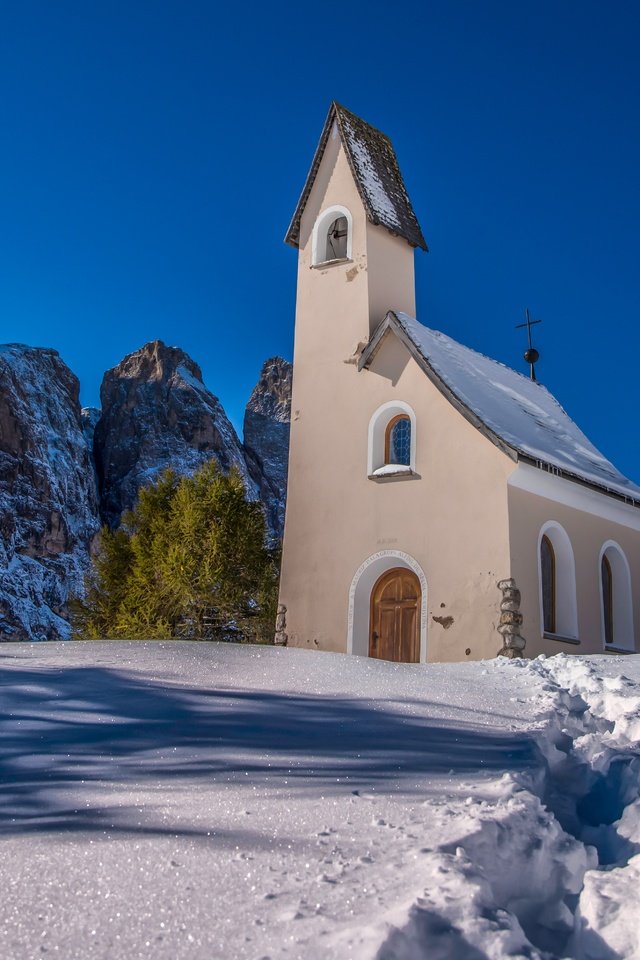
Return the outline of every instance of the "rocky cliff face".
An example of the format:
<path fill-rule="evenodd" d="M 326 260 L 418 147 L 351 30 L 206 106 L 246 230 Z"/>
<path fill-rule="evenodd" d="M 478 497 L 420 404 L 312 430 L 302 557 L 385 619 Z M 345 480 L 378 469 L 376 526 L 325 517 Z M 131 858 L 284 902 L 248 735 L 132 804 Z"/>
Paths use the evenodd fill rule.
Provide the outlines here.
<path fill-rule="evenodd" d="M 250 471 L 259 489 L 270 527 L 281 538 L 283 530 L 286 493 L 291 408 L 292 365 L 277 356 L 266 361 L 262 368 L 259 380 L 250 397 L 244 416 L 244 447 Z"/>
<path fill-rule="evenodd" d="M 101 493 L 101 516 L 111 526 L 117 525 L 123 511 L 134 506 L 140 486 L 149 484 L 161 472 L 169 466 L 179 473 L 190 473 L 207 460 L 215 458 L 226 473 L 233 465 L 241 472 L 250 497 L 258 497 L 257 488 L 249 473 L 240 442 L 218 399 L 204 386 L 200 370 L 196 363 L 180 349 L 165 346 L 161 341 L 153 341 L 125 358 L 121 363 L 105 374 L 101 389 L 102 415 L 95 427 L 94 452 Z"/>
<path fill-rule="evenodd" d="M 290 409 L 291 366 L 278 358 L 267 361 L 246 410 L 244 448 L 217 398 L 204 386 L 199 367 L 182 351 L 155 340 L 132 354 L 105 375 L 101 391 L 102 411 L 79 407 L 79 382 L 55 351 L 15 345 L 0 348 L 0 640 L 68 639 L 68 597 L 81 594 L 93 542 L 102 522 L 117 525 L 123 511 L 134 505 L 139 489 L 168 467 L 187 474 L 214 457 L 225 472 L 235 466 L 243 477 L 250 498 L 262 498 L 272 535 L 281 536 L 284 513 Z"/>
<path fill-rule="evenodd" d="M 92 465 L 82 429 L 78 381 L 55 351 L 11 344 L 0 348 L 0 532 L 0 640 L 68 638 L 67 603 L 70 593 L 80 590 L 92 540 L 99 527 L 97 493 Z"/>
<path fill-rule="evenodd" d="M 85 437 L 86 443 L 90 452 L 93 450 L 93 443 L 95 428 L 101 416 L 101 409 L 93 407 L 83 407 L 81 410 L 81 420 L 83 432 Z"/>

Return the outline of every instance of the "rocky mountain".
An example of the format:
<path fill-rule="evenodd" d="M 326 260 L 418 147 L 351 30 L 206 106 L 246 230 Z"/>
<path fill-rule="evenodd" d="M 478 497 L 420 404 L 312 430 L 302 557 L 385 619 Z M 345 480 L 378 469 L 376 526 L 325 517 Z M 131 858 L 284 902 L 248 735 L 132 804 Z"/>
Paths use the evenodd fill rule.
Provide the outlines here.
<path fill-rule="evenodd" d="M 101 389 L 102 414 L 95 427 L 94 453 L 101 494 L 100 508 L 103 520 L 111 526 L 116 526 L 123 511 L 134 506 L 140 487 L 149 483 L 164 469 L 171 467 L 179 473 L 190 473 L 207 460 L 216 459 L 224 471 L 236 466 L 245 482 L 250 497 L 257 498 L 258 491 L 249 473 L 241 444 L 219 401 L 203 384 L 200 368 L 185 352 L 154 340 L 125 358 L 105 374 Z"/>
<path fill-rule="evenodd" d="M 244 444 L 248 465 L 266 509 L 270 527 L 281 537 L 283 529 L 286 494 L 289 438 L 291 410 L 292 364 L 275 356 L 266 361 L 261 371 L 259 380 L 250 397 L 244 416 Z"/>
<path fill-rule="evenodd" d="M 92 545 L 102 522 L 116 527 L 123 511 L 134 505 L 139 490 L 168 466 L 180 473 L 191 472 L 208 459 L 215 458 L 225 472 L 235 465 L 243 477 L 249 497 L 262 499 L 272 536 L 281 537 L 284 513 L 290 410 L 291 366 L 277 357 L 265 363 L 245 416 L 245 446 L 241 443 L 219 400 L 204 386 L 199 366 L 184 352 L 155 340 L 129 356 L 105 374 L 101 391 L 102 410 L 79 407 L 79 382 L 55 351 L 15 345 L 0 348 L 0 640 L 68 639 L 68 597 L 81 593 Z"/>
<path fill-rule="evenodd" d="M 93 449 L 93 440 L 96 426 L 101 416 L 101 409 L 93 407 L 83 407 L 81 410 L 81 421 L 83 431 L 87 445 L 91 452 Z"/>
<path fill-rule="evenodd" d="M 0 348 L 0 565 L 0 640 L 39 640 L 68 638 L 67 603 L 70 592 L 80 590 L 92 541 L 99 527 L 97 490 L 90 455 L 83 433 L 79 401 L 79 382 L 55 351 L 12 344 Z"/>

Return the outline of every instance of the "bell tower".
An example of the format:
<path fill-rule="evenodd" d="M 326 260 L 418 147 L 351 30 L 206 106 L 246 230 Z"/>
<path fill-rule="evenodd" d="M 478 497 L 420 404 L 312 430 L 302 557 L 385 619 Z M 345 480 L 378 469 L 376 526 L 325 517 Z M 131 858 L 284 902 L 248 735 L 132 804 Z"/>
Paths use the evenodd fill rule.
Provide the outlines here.
<path fill-rule="evenodd" d="M 336 455 L 344 440 L 351 456 L 355 437 L 359 444 L 367 430 L 360 421 L 369 414 L 357 371 L 358 355 L 390 309 L 415 316 L 414 248 L 428 249 L 404 185 L 393 147 L 385 135 L 335 102 L 331 105 L 305 185 L 285 239 L 298 250 L 297 288 L 288 491 L 284 537 L 280 601 L 286 609 L 286 633 L 291 644 L 326 646 L 323 627 L 303 596 L 314 580 L 312 571 L 325 566 L 324 549 L 320 546 L 318 524 L 326 535 L 333 523 L 341 523 L 336 508 Z M 330 576 L 324 568 L 319 575 Z"/>
<path fill-rule="evenodd" d="M 306 182 L 285 239 L 299 251 L 296 318 L 296 339 L 305 320 L 318 310 L 357 311 L 359 323 L 354 320 L 353 334 L 368 336 L 390 309 L 415 315 L 414 247 L 427 249 L 421 230 L 407 194 L 392 144 L 384 134 L 334 102 L 331 106 Z"/>

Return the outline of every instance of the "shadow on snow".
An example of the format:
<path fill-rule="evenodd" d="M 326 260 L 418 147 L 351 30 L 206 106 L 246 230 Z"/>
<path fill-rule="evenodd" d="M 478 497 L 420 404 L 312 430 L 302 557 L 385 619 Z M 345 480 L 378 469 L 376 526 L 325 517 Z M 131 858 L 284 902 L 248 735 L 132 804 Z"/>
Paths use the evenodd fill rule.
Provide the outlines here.
<path fill-rule="evenodd" d="M 199 830 L 144 826 L 135 807 L 104 807 L 96 802 L 96 791 L 111 801 L 131 790 L 186 790 L 195 783 L 202 787 L 232 783 L 251 791 L 258 783 L 263 790 L 328 794 L 366 788 L 396 793 L 424 793 L 423 779 L 430 775 L 493 773 L 527 768 L 540 763 L 535 743 L 524 734 L 503 734 L 464 724 L 408 716 L 377 700 L 233 688 L 203 689 L 176 684 L 164 685 L 147 677 L 95 666 L 54 669 L 10 669 L 0 676 L 0 833 L 17 833 L 34 830 L 114 830 L 144 833 L 197 834 Z"/>

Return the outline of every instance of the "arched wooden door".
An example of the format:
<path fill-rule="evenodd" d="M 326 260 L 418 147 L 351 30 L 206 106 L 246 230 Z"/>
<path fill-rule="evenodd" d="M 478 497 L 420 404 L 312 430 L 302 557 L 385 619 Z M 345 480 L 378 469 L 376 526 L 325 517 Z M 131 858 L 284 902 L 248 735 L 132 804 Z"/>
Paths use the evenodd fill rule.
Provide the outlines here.
<path fill-rule="evenodd" d="M 421 590 L 418 578 L 412 571 L 404 568 L 395 568 L 384 573 L 375 584 L 371 596 L 369 657 L 399 662 L 419 662 L 420 646 L 420 620 Z"/>

